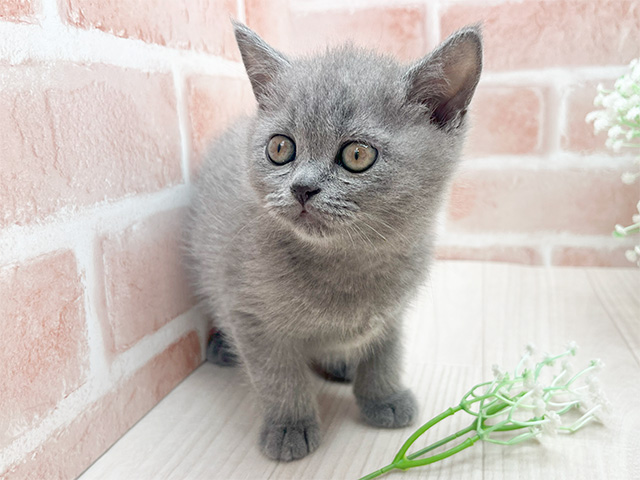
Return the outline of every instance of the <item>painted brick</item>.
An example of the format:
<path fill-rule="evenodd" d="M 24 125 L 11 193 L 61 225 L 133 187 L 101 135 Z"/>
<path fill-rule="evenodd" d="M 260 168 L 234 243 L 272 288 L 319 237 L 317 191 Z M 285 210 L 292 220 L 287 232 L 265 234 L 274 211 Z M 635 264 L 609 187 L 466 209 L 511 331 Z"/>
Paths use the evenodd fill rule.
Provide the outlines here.
<path fill-rule="evenodd" d="M 34 15 L 40 8 L 40 0 L 3 0 L 0 4 L 0 19 L 19 22 L 30 23 L 35 23 Z"/>
<path fill-rule="evenodd" d="M 623 184 L 620 179 L 621 171 L 604 169 L 528 170 L 478 170 L 469 169 L 460 171 L 454 182 L 448 211 L 449 221 L 446 228 L 453 232 L 526 232 L 549 231 L 610 235 L 615 223 L 624 223 L 633 215 L 637 201 L 637 186 Z"/>
<path fill-rule="evenodd" d="M 98 400 L 68 425 L 59 429 L 21 463 L 14 465 L 6 472 L 0 472 L 0 477 L 7 480 L 38 479 L 69 479 L 77 477 L 145 414 L 201 363 L 202 358 L 199 339 L 195 332 L 190 332 L 154 358 L 115 389 Z"/>
<path fill-rule="evenodd" d="M 471 126 L 469 137 L 465 146 L 464 156 L 468 158 L 494 154 L 524 154 L 539 153 L 542 142 L 541 136 L 542 114 L 543 107 L 541 102 L 542 92 L 536 89 L 523 87 L 493 86 L 480 86 L 477 91 L 470 108 Z"/>
<path fill-rule="evenodd" d="M 74 255 L 68 251 L 61 251 L 32 260 L 28 263 L 0 268 L 0 319 L 2 327 L 3 346 L 0 350 L 0 376 L 2 383 L 0 396 L 0 449 L 25 432 L 55 407 L 58 402 L 75 390 L 85 381 L 88 364 L 88 359 L 82 279 L 78 273 Z"/>
<path fill-rule="evenodd" d="M 174 48 L 202 51 L 232 59 L 240 59 L 233 34 L 230 17 L 238 18 L 237 0 L 192 0 L 176 1 L 154 0 L 59 0 L 62 18 L 71 25 L 86 29 L 97 29 L 121 37 L 139 39 L 148 43 L 153 43 Z"/>
<path fill-rule="evenodd" d="M 543 263 L 540 253 L 536 248 L 521 246 L 502 246 L 498 245 L 483 247 L 450 246 L 444 245 L 438 245 L 436 248 L 436 258 L 440 260 L 464 260 L 487 261 L 522 264 L 529 265 L 540 265 Z"/>
<path fill-rule="evenodd" d="M 247 76 L 240 78 L 202 76 L 195 76 L 188 79 L 187 84 L 189 116 L 191 124 L 192 164 L 195 169 L 201 164 L 203 155 L 213 139 L 220 135 L 233 121 L 245 114 L 250 114 L 256 110 L 256 103 Z"/>
<path fill-rule="evenodd" d="M 586 123 L 585 118 L 588 113 L 594 110 L 603 108 L 594 106 L 593 102 L 597 92 L 597 84 L 601 82 L 593 81 L 595 82 L 583 82 L 572 87 L 567 93 L 567 107 L 566 124 L 562 126 L 561 147 L 566 150 L 575 151 L 583 153 L 591 153 L 608 152 L 609 154 L 616 155 L 611 149 L 606 148 L 605 143 L 607 136 L 607 132 L 603 131 L 596 135 L 593 128 L 593 123 Z M 612 86 L 613 81 L 603 81 L 602 83 L 606 85 Z"/>
<path fill-rule="evenodd" d="M 623 248 L 619 247 L 615 248 L 598 248 L 585 247 L 568 246 L 564 247 L 556 247 L 552 252 L 552 265 L 567 266 L 611 267 L 636 268 L 635 263 L 628 261 L 625 256 L 625 251 L 631 249 L 631 247 Z"/>
<path fill-rule="evenodd" d="M 187 311 L 194 304 L 183 267 L 180 248 L 181 220 L 187 214 L 183 208 L 175 211 L 159 213 L 118 233 L 105 235 L 99 243 L 104 269 L 104 296 L 106 311 L 104 315 L 107 347 L 109 352 L 122 352 L 148 334 L 154 332 L 174 318 Z"/>
<path fill-rule="evenodd" d="M 171 75 L 149 74 L 101 65 L 84 66 L 58 63 L 53 66 L 17 66 L 0 68 L 0 81 L 4 86 L 0 91 L 0 143 L 2 147 L 0 177 L 0 227 L 13 223 L 24 224 L 56 212 L 64 207 L 74 208 L 135 193 L 155 191 L 181 181 L 179 132 L 174 92 Z"/>
<path fill-rule="evenodd" d="M 291 14 L 291 41 L 290 50 L 299 53 L 324 50 L 326 45 L 333 45 L 351 41 L 355 44 L 399 57 L 404 60 L 415 60 L 425 55 L 429 50 L 426 35 L 426 12 L 423 6 L 379 7 L 317 11 L 293 10 Z"/>
<path fill-rule="evenodd" d="M 288 0 L 271 0 L 267 2 L 263 0 L 245 0 L 245 12 L 247 25 L 259 34 L 266 41 L 275 48 L 280 49 L 287 49 L 290 42 L 291 26 L 291 17 Z"/>
<path fill-rule="evenodd" d="M 474 1 L 458 2 L 443 8 L 441 18 L 441 30 L 443 37 L 465 25 L 480 21 L 484 22 L 485 64 L 488 70 L 531 69 L 544 67 L 590 65 L 626 64 L 638 54 L 638 39 L 640 35 L 640 10 L 635 0 L 524 0 L 517 2 L 505 2 L 486 4 Z"/>

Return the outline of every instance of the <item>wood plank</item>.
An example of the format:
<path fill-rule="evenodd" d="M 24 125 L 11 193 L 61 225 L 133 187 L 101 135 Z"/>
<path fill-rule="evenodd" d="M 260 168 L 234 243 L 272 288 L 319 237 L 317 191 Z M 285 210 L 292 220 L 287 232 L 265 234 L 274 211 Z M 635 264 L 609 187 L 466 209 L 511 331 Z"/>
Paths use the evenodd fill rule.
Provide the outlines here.
<path fill-rule="evenodd" d="M 640 391 L 640 371 L 624 339 L 609 317 L 593 290 L 585 269 L 548 269 L 525 267 L 488 266 L 485 281 L 485 368 L 497 357 L 503 365 L 514 365 L 525 343 L 530 340 L 553 353 L 562 350 L 562 345 L 569 340 L 574 340 L 583 348 L 573 363 L 579 369 L 594 357 L 602 357 L 609 366 L 601 375 L 604 388 L 610 397 L 617 411 L 625 412 L 625 417 L 613 415 L 606 426 L 591 425 L 571 436 L 562 435 L 548 440 L 548 445 L 542 447 L 531 443 L 507 448 L 488 444 L 485 449 L 485 479 L 510 478 L 517 475 L 521 478 L 638 478 L 637 460 L 630 461 L 629 448 L 640 451 L 637 433 L 640 423 L 640 415 L 632 410 Z M 588 274 L 598 277 L 603 271 L 595 269 Z"/>
<path fill-rule="evenodd" d="M 640 412 L 636 407 L 640 392 L 640 368 L 637 362 L 639 296 L 628 270 L 531 267 L 482 263 L 442 262 L 433 271 L 430 290 L 424 289 L 407 317 L 407 384 L 413 388 L 421 406 L 419 424 L 457 403 L 470 386 L 491 377 L 491 364 L 513 367 L 528 341 L 553 352 L 560 350 L 566 340 L 576 340 L 583 349 L 578 360 L 584 364 L 595 355 L 604 359 L 608 367 L 601 373 L 601 381 L 615 408 L 606 426 L 591 425 L 573 435 L 553 437 L 544 446 L 532 441 L 513 447 L 479 444 L 445 461 L 424 468 L 390 475 L 386 478 L 470 478 L 503 479 L 640 478 Z M 249 386 L 237 370 L 205 364 L 173 391 L 85 473 L 80 480 L 124 478 L 147 479 L 353 479 L 386 465 L 414 429 L 386 430 L 371 428 L 361 421 L 350 387 L 316 380 L 324 440 L 318 451 L 303 460 L 287 464 L 274 463 L 261 455 L 256 444 L 260 421 Z M 435 429 L 427 440 L 434 440 L 468 424 L 469 419 L 459 415 Z"/>

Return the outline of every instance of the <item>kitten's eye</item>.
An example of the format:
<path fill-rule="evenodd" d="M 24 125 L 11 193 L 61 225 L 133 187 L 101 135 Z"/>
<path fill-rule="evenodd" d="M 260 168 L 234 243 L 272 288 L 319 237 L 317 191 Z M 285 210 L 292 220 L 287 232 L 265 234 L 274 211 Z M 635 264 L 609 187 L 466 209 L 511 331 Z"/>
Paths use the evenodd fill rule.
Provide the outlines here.
<path fill-rule="evenodd" d="M 377 158 L 378 151 L 374 147 L 358 142 L 353 142 L 344 146 L 340 154 L 340 162 L 344 168 L 351 172 L 357 173 L 365 171 L 373 165 Z"/>
<path fill-rule="evenodd" d="M 267 146 L 267 153 L 270 160 L 277 165 L 283 165 L 294 160 L 296 152 L 295 142 L 289 138 L 282 135 L 275 135 L 270 140 Z"/>

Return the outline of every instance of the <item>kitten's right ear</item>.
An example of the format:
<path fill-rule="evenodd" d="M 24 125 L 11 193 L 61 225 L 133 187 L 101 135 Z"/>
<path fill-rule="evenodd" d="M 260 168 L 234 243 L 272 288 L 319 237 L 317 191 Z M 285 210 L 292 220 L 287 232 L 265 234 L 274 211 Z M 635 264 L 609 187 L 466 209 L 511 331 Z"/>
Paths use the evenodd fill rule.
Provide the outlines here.
<path fill-rule="evenodd" d="M 274 81 L 279 74 L 285 69 L 289 67 L 290 63 L 285 56 L 270 46 L 253 31 L 243 24 L 236 21 L 232 20 L 235 35 L 238 46 L 241 53 L 242 59 L 253 89 L 256 99 L 260 107 L 264 108 Z"/>

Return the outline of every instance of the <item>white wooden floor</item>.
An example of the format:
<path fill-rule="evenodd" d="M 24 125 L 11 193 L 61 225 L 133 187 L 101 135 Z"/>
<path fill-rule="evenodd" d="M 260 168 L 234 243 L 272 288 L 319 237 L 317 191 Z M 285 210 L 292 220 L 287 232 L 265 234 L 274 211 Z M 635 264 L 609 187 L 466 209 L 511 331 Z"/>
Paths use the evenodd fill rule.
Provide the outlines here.
<path fill-rule="evenodd" d="M 473 384 L 491 378 L 491 364 L 513 368 L 528 341 L 551 353 L 559 352 L 567 340 L 575 340 L 581 348 L 573 364 L 577 367 L 598 356 L 607 364 L 599 378 L 614 408 L 607 425 L 591 424 L 573 435 L 560 435 L 543 444 L 533 441 L 509 447 L 480 443 L 442 462 L 405 472 L 395 471 L 382 478 L 409 479 L 640 479 L 640 269 L 544 268 L 485 263 L 443 262 L 436 265 L 429 285 L 416 303 L 407 322 L 407 357 L 406 380 L 421 403 L 420 424 L 457 402 Z M 349 386 L 316 380 L 325 440 L 318 451 L 303 460 L 282 465 L 265 459 L 255 446 L 260 422 L 248 387 L 237 370 L 205 364 L 183 382 L 81 476 L 81 480 L 110 479 L 356 479 L 389 463 L 414 428 L 380 431 L 362 423 Z M 434 432 L 443 436 L 471 423 L 469 418 L 456 418 Z"/>

